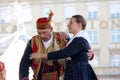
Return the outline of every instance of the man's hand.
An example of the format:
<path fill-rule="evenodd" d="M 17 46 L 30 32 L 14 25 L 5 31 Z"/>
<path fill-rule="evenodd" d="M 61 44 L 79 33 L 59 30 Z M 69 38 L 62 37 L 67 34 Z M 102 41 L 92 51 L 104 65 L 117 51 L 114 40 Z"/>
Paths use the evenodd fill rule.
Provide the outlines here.
<path fill-rule="evenodd" d="M 94 58 L 94 54 L 92 50 L 90 50 L 92 49 L 88 50 L 87 55 L 89 60 L 92 60 Z"/>
<path fill-rule="evenodd" d="M 36 58 L 40 58 L 40 54 L 38 53 L 31 53 L 29 59 L 31 60 Z"/>

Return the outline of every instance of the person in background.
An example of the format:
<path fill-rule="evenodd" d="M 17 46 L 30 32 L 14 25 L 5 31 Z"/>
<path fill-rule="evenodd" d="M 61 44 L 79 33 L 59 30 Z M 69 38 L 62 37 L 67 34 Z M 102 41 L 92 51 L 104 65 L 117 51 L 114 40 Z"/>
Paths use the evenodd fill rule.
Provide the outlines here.
<path fill-rule="evenodd" d="M 6 74 L 5 66 L 3 62 L 0 61 L 0 80 L 5 80 Z"/>
<path fill-rule="evenodd" d="M 91 66 L 88 61 L 88 57 L 87 54 L 88 50 L 92 47 L 90 47 L 90 43 L 88 37 L 85 32 L 84 30 L 86 27 L 86 21 L 83 16 L 79 15 L 75 15 L 73 16 L 72 16 L 68 24 L 68 28 L 69 32 L 74 34 L 74 36 L 70 39 L 65 48 L 57 51 L 49 52 L 45 52 L 41 53 L 37 52 L 33 53 L 30 54 L 30 60 L 36 59 L 51 60 L 57 60 L 67 58 L 69 57 L 71 59 L 67 60 L 67 61 L 66 65 L 65 70 L 64 80 L 97 80 L 97 77 Z"/>
<path fill-rule="evenodd" d="M 31 53 L 36 53 L 40 54 L 43 53 L 47 53 L 58 50 L 63 49 L 64 49 L 68 41 L 68 37 L 69 38 L 64 32 L 54 32 L 52 27 L 51 24 L 51 19 L 53 14 L 52 11 L 49 15 L 49 17 L 45 17 L 39 18 L 36 22 L 36 24 L 38 35 L 33 36 L 31 40 L 28 43 L 24 52 L 24 54 L 21 60 L 19 70 L 19 80 L 29 80 L 28 75 L 29 77 L 29 67 L 31 67 L 33 71 L 34 75 L 33 76 L 33 80 L 61 80 L 62 76 L 63 76 L 65 63 L 65 59 L 56 60 L 52 60 L 42 59 L 35 58 L 31 60 L 29 58 Z M 88 57 L 92 59 L 93 54 L 92 51 L 88 51 Z"/>

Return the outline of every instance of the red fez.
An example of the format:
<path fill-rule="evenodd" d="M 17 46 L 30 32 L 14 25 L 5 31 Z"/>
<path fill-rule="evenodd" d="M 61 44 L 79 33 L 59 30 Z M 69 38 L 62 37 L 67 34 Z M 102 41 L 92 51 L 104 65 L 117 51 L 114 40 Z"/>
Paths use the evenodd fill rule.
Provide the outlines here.
<path fill-rule="evenodd" d="M 40 29 L 45 29 L 51 27 L 51 20 L 49 18 L 45 17 L 41 18 L 39 18 L 36 22 L 37 28 Z"/>

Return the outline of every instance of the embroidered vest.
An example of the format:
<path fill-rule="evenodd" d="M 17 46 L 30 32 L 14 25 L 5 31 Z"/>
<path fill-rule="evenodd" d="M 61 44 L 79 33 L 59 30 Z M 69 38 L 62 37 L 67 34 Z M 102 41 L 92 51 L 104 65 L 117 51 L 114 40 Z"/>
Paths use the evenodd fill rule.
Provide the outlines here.
<path fill-rule="evenodd" d="M 40 53 L 38 54 L 43 53 L 47 53 L 53 51 L 60 50 L 58 49 L 63 49 L 67 43 L 66 36 L 67 35 L 63 32 L 54 32 L 53 35 L 54 39 L 52 44 L 46 49 L 45 48 L 43 45 L 43 44 L 39 36 L 39 35 L 34 36 L 32 39 L 32 51 L 35 52 Z M 34 79 L 32 80 L 37 80 L 38 74 L 39 73 L 42 61 L 45 62 L 41 59 L 34 59 L 32 63 L 32 68 L 34 73 L 34 77 L 33 75 Z M 49 60 L 45 61 L 48 63 L 46 64 L 52 65 L 52 61 L 48 61 Z"/>

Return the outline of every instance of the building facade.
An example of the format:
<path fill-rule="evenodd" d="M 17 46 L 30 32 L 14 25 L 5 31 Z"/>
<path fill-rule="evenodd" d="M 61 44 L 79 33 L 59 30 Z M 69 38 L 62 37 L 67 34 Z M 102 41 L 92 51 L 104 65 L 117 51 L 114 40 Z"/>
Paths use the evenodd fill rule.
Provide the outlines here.
<path fill-rule="evenodd" d="M 25 34 L 21 34 L 21 35 L 25 35 L 19 38 L 27 42 L 27 40 L 24 36 L 26 36 L 26 33 L 31 37 L 36 34 L 36 26 L 35 22 L 37 18 L 44 16 L 48 16 L 46 14 L 49 10 L 50 9 L 54 12 L 54 16 L 52 20 L 52 24 L 55 31 L 66 31 L 67 33 L 67 28 L 66 26 L 71 16 L 77 14 L 83 15 L 87 20 L 87 27 L 86 31 L 90 37 L 90 38 L 92 45 L 92 49 L 94 50 L 94 54 L 95 54 L 94 60 L 90 61 L 91 65 L 94 67 L 95 71 L 100 79 L 103 80 L 120 80 L 120 8 L 120 1 L 118 0 L 90 0 L 92 1 L 86 0 L 63 0 L 59 1 L 59 0 L 54 1 L 44 0 L 39 1 L 35 0 L 34 2 L 30 1 L 26 3 L 23 1 L 24 2 L 17 1 L 19 2 L 10 2 L 11 4 L 8 3 L 0 4 L 0 53 L 3 54 L 10 44 L 14 39 L 15 32 L 19 32 L 23 30 L 25 31 Z M 13 35 L 13 37 L 11 36 L 9 35 Z M 26 6 L 23 5 L 25 4 Z"/>

